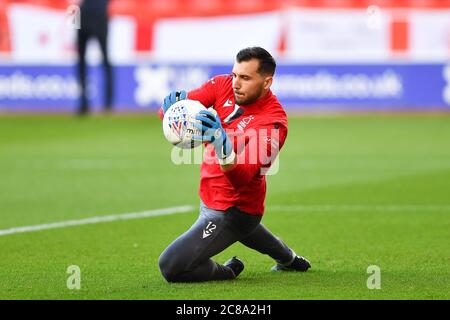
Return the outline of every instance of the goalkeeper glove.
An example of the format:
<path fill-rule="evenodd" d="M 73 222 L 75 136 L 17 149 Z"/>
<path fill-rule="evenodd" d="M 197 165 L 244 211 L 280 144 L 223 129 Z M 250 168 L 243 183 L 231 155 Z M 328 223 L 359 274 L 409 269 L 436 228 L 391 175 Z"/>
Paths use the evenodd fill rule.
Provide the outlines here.
<path fill-rule="evenodd" d="M 179 101 L 182 100 L 186 99 L 187 97 L 186 91 L 182 90 L 180 91 L 174 91 L 170 92 L 170 94 L 165 97 L 162 107 L 163 111 L 164 114 L 170 106 Z"/>
<path fill-rule="evenodd" d="M 232 147 L 232 143 L 222 126 L 220 118 L 216 115 L 211 112 L 206 110 L 202 110 L 196 115 L 195 119 L 200 121 L 202 123 L 194 123 L 194 126 L 202 131 L 202 136 L 194 135 L 192 139 L 197 140 L 206 141 L 212 143 L 215 149 L 216 154 L 221 165 L 226 165 L 230 164 L 234 162 L 236 156 L 234 151 Z"/>

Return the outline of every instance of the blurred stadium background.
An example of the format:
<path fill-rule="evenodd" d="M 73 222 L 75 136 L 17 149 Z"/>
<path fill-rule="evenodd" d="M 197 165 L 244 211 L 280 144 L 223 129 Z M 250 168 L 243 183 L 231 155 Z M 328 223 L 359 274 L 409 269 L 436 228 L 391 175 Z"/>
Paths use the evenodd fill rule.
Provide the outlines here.
<path fill-rule="evenodd" d="M 110 0 L 110 15 L 109 51 L 115 68 L 115 105 L 118 110 L 137 111 L 141 110 L 155 111 L 166 92 L 174 88 L 192 89 L 216 73 L 228 73 L 236 53 L 241 48 L 253 45 L 263 46 L 275 55 L 280 65 L 274 86 L 274 90 L 283 104 L 291 111 L 352 110 L 450 110 L 450 2 L 445 0 L 394 1 L 342 0 L 248 0 L 244 1 L 224 0 L 145 0 Z M 72 18 L 66 11 L 69 5 L 78 2 L 65 0 L 0 0 L 0 111 L 73 111 L 78 94 L 74 64 L 76 60 L 75 43 L 75 29 L 68 24 Z M 90 75 L 90 96 L 98 106 L 101 102 L 99 88 L 102 78 L 96 67 L 101 57 L 97 43 L 92 41 L 88 50 L 88 60 L 93 66 Z"/>
<path fill-rule="evenodd" d="M 449 299 L 450 161 L 450 0 L 404 0 L 382 1 L 348 0 L 110 0 L 109 50 L 115 72 L 115 115 L 98 114 L 80 119 L 74 116 L 79 92 L 76 74 L 75 30 L 66 8 L 77 1 L 53 0 L 0 0 L 0 299 L 432 299 Z M 198 209 L 198 166 L 176 166 L 171 160 L 171 146 L 162 136 L 161 122 L 156 113 L 164 96 L 172 89 L 192 89 L 218 73 L 229 73 L 238 49 L 255 45 L 263 46 L 275 55 L 279 65 L 273 89 L 289 113 L 289 135 L 280 156 L 280 172 L 268 178 L 267 212 L 262 222 L 313 263 L 313 268 L 305 274 L 274 274 L 269 271 L 274 261 L 237 244 L 215 257 L 220 263 L 237 254 L 246 264 L 246 270 L 233 283 L 184 284 L 168 285 L 160 275 L 156 261 L 164 248 L 195 221 Z M 97 111 L 102 109 L 102 80 L 100 49 L 95 41 L 88 48 L 89 94 Z M 108 221 L 111 214 L 134 213 L 163 208 L 175 213 L 181 205 L 186 213 L 108 223 L 77 225 L 80 221 Z M 369 290 L 367 267 L 373 265 L 381 267 L 381 290 Z M 81 267 L 81 290 L 71 290 L 67 285 L 69 265 Z M 61 222 L 66 227 L 75 221 L 76 227 L 45 230 L 50 223 Z M 44 230 L 32 232 L 35 225 Z"/>

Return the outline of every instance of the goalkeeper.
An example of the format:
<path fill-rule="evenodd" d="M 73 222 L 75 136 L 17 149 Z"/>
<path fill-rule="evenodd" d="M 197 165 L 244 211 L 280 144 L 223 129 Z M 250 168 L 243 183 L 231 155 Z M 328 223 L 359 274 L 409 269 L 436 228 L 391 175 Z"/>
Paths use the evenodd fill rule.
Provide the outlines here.
<path fill-rule="evenodd" d="M 281 240 L 270 232 L 261 222 L 264 211 L 264 204 L 266 193 L 266 181 L 264 173 L 278 154 L 286 139 L 288 128 L 287 116 L 275 95 L 270 90 L 276 66 L 275 60 L 265 49 L 258 47 L 244 48 L 237 54 L 231 75 L 220 75 L 216 76 L 198 88 L 188 93 L 184 91 L 170 93 L 165 99 L 160 112 L 160 117 L 175 102 L 184 99 L 197 100 L 206 107 L 213 107 L 216 114 L 206 111 L 201 111 L 196 118 L 199 122 L 196 126 L 201 129 L 202 135 L 193 138 L 207 142 L 202 165 L 199 191 L 200 199 L 200 214 L 197 220 L 189 229 L 170 244 L 159 257 L 159 268 L 165 279 L 170 282 L 193 282 L 235 279 L 244 269 L 244 263 L 235 256 L 222 265 L 210 259 L 237 241 L 274 259 L 276 263 L 271 269 L 277 271 L 307 271 L 310 267 L 309 260 L 298 255 Z"/>

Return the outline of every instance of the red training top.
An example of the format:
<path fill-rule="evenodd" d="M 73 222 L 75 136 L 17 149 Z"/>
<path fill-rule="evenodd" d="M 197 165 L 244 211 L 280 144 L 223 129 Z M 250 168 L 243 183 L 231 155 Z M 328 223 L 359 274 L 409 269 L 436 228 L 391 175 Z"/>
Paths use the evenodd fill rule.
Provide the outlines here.
<path fill-rule="evenodd" d="M 288 127 L 287 116 L 275 95 L 270 91 L 263 97 L 252 104 L 244 106 L 236 106 L 232 85 L 232 75 L 220 75 L 213 78 L 198 88 L 188 93 L 188 99 L 200 101 L 207 108 L 212 106 L 220 117 L 223 127 L 232 141 L 238 164 L 231 170 L 223 172 L 215 155 L 214 147 L 208 144 L 205 150 L 201 169 L 199 194 L 201 199 L 207 207 L 217 210 L 225 210 L 234 206 L 245 212 L 255 215 L 263 215 L 266 192 L 266 181 L 264 173 L 268 170 L 283 145 L 287 135 Z M 162 116 L 162 109 L 159 114 Z"/>

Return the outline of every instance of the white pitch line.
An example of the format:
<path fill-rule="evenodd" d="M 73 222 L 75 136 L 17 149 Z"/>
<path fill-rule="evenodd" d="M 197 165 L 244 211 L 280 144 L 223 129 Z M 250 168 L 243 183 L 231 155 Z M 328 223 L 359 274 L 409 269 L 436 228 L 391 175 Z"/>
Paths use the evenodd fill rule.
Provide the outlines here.
<path fill-rule="evenodd" d="M 146 218 L 149 217 L 191 212 L 195 209 L 193 206 L 186 205 L 184 206 L 165 208 L 133 213 L 128 213 L 94 217 L 76 220 L 70 220 L 38 225 L 17 227 L 8 229 L 0 230 L 0 236 L 2 236 L 20 233 L 32 232 L 44 230 L 64 228 L 66 227 L 109 222 L 120 220 L 126 220 Z"/>
<path fill-rule="evenodd" d="M 92 224 L 122 220 L 127 220 L 136 219 L 180 213 L 185 213 L 194 211 L 194 206 L 185 205 L 187 206 L 173 207 L 134 213 L 128 213 L 94 217 L 76 220 L 70 220 L 40 225 L 17 227 L 8 229 L 0 230 L 0 236 L 45 230 L 63 228 L 73 226 Z M 364 211 L 370 210 L 379 211 L 450 211 L 450 205 L 362 205 L 356 205 L 346 204 L 338 205 L 327 204 L 323 205 L 275 205 L 267 206 L 267 210 L 277 210 L 289 212 L 296 211 Z"/>
<path fill-rule="evenodd" d="M 376 205 L 378 204 L 370 205 L 366 204 L 362 205 L 358 205 L 344 204 L 341 205 L 337 204 L 326 204 L 322 205 L 277 205 L 267 206 L 267 210 L 294 211 L 365 211 L 369 210 L 378 211 L 450 211 L 450 205 Z"/>

